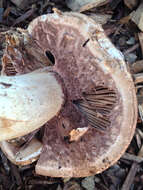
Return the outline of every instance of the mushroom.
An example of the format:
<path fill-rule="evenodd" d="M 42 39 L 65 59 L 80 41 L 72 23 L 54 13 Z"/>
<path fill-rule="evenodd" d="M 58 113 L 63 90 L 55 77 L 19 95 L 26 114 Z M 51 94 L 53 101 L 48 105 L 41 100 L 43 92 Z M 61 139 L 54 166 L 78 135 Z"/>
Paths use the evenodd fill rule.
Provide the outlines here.
<path fill-rule="evenodd" d="M 131 75 L 126 66 L 123 55 L 115 48 L 105 34 L 101 26 L 83 14 L 70 12 L 71 13 L 62 13 L 56 10 L 53 14 L 43 15 L 33 20 L 29 25 L 27 30 L 30 36 L 41 50 L 49 59 L 53 60 L 53 66 L 48 67 L 37 70 L 38 62 L 31 69 L 30 64 L 23 64 L 22 59 L 18 62 L 14 60 L 14 56 L 10 55 L 11 65 L 12 69 L 22 68 L 22 70 L 17 70 L 17 76 L 1 76 L 0 81 L 1 95 L 0 104 L 1 108 L 0 115 L 1 119 L 0 132 L 0 141 L 5 140 L 24 135 L 35 130 L 43 126 L 44 132 L 42 139 L 43 148 L 36 166 L 36 173 L 42 175 L 56 177 L 81 177 L 88 176 L 99 173 L 111 166 L 120 158 L 127 148 L 133 136 L 136 124 L 137 116 L 137 106 L 135 90 Z M 21 51 L 19 47 L 14 47 L 17 48 L 14 52 Z"/>

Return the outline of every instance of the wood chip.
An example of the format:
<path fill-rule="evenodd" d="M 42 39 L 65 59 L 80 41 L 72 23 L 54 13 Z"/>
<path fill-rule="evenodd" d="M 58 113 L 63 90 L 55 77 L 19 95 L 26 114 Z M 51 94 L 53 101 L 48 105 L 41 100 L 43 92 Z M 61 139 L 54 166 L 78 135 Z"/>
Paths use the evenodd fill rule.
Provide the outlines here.
<path fill-rule="evenodd" d="M 4 8 L 0 8 L 0 22 L 4 21 L 3 20 L 3 18 Z"/>
<path fill-rule="evenodd" d="M 110 6 L 112 10 L 115 10 L 119 4 L 122 0 L 113 0 L 111 1 L 110 2 Z"/>
<path fill-rule="evenodd" d="M 4 19 L 5 19 L 9 16 L 11 9 L 11 7 L 9 7 L 4 11 L 3 18 Z"/>
<path fill-rule="evenodd" d="M 19 17 L 14 21 L 13 26 L 14 26 L 18 24 L 23 21 L 24 21 L 31 16 L 32 16 L 35 10 L 34 8 L 33 8 L 29 10 Z"/>
<path fill-rule="evenodd" d="M 88 128 L 89 127 L 83 127 L 85 128 L 81 128 L 73 129 L 70 133 L 70 140 L 71 142 L 76 141 L 77 141 L 87 132 Z"/>
<path fill-rule="evenodd" d="M 122 187 L 121 190 L 130 190 L 130 188 L 134 180 L 134 178 L 139 168 L 139 167 L 138 163 L 134 162 L 132 165 L 130 170 Z"/>
<path fill-rule="evenodd" d="M 37 185 L 41 185 L 39 184 L 46 185 L 50 185 L 48 184 L 52 185 L 51 184 L 59 183 L 58 179 L 56 182 L 56 180 L 54 181 L 46 180 L 42 180 L 38 179 L 40 180 L 34 179 L 30 179 L 32 180 L 29 180 L 28 184 Z"/>
<path fill-rule="evenodd" d="M 137 157 L 136 155 L 137 158 L 132 165 L 129 172 L 123 185 L 121 189 L 122 190 L 130 190 L 131 186 L 132 185 L 137 172 L 138 172 L 139 168 L 140 168 L 139 164 L 138 159 L 141 159 L 139 158 L 143 159 L 143 144 L 139 151 Z M 127 155 L 128 158 L 131 156 Z"/>
<path fill-rule="evenodd" d="M 143 158 L 129 153 L 126 153 L 120 158 L 123 159 L 135 162 L 139 163 L 143 162 Z"/>
<path fill-rule="evenodd" d="M 124 4 L 130 9 L 132 10 L 133 9 L 137 6 L 139 1 L 137 0 L 124 0 Z"/>
<path fill-rule="evenodd" d="M 142 104 L 139 104 L 138 107 L 140 117 L 142 122 L 143 122 L 143 108 Z"/>
<path fill-rule="evenodd" d="M 142 148 L 141 147 L 142 144 L 140 135 L 137 133 L 135 133 L 135 134 L 136 141 L 138 148 Z M 140 155 L 139 154 L 139 156 L 140 156 Z"/>
<path fill-rule="evenodd" d="M 62 190 L 62 188 L 59 184 L 56 190 Z"/>
<path fill-rule="evenodd" d="M 139 151 L 138 155 L 139 157 L 143 157 L 143 145 L 142 145 Z"/>
<path fill-rule="evenodd" d="M 103 5 L 109 3 L 109 0 L 71 0 L 73 1 L 69 0 L 66 0 L 67 6 L 74 11 L 78 11 L 81 12 L 86 11 L 92 8 L 98 7 Z"/>
<path fill-rule="evenodd" d="M 114 33 L 117 29 L 117 27 L 116 26 L 112 24 L 113 25 L 109 24 L 108 23 L 108 27 L 107 25 L 103 25 L 104 30 L 107 36 L 108 36 Z"/>
<path fill-rule="evenodd" d="M 96 22 L 102 25 L 105 24 L 111 19 L 112 15 L 106 14 L 98 14 L 90 13 L 88 16 L 90 17 Z"/>
<path fill-rule="evenodd" d="M 132 12 L 131 15 L 131 19 L 138 27 L 142 32 L 143 30 L 143 2 L 142 2 L 137 9 L 137 10 Z"/>
<path fill-rule="evenodd" d="M 119 22 L 121 24 L 126 24 L 130 21 L 131 17 L 130 13 L 129 15 L 121 18 Z"/>
<path fill-rule="evenodd" d="M 143 141 L 143 132 L 138 128 L 137 127 L 136 131 L 140 136 Z"/>
<path fill-rule="evenodd" d="M 143 60 L 140 60 L 135 62 L 131 65 L 130 65 L 132 73 L 135 74 L 142 72 L 143 72 Z"/>
<path fill-rule="evenodd" d="M 143 33 L 141 32 L 137 34 L 139 35 L 138 36 L 141 48 L 142 52 L 142 58 L 143 56 Z"/>
<path fill-rule="evenodd" d="M 143 81 L 143 73 L 137 73 L 139 74 L 135 74 L 133 75 L 134 81 L 135 84 L 142 83 Z"/>
<path fill-rule="evenodd" d="M 11 171 L 13 176 L 14 176 L 16 180 L 16 184 L 20 186 L 22 184 L 22 180 L 19 172 L 17 166 L 13 165 L 15 164 L 10 163 L 11 167 Z"/>
<path fill-rule="evenodd" d="M 68 182 L 67 182 L 64 186 L 63 190 L 82 190 L 79 184 L 80 183 L 78 183 L 75 181 L 70 181 Z"/>
<path fill-rule="evenodd" d="M 11 0 L 11 2 L 15 4 L 18 8 L 23 9 L 27 6 L 28 6 L 28 4 L 29 0 L 23 0 L 25 1 L 21 0 Z"/>
<path fill-rule="evenodd" d="M 9 175 L 10 171 L 10 168 L 8 160 L 2 151 L 1 153 L 0 151 L 0 155 L 2 162 L 3 166 L 7 175 Z"/>
<path fill-rule="evenodd" d="M 134 45 L 128 49 L 124 52 L 124 55 L 126 55 L 134 51 L 139 47 L 139 43 L 138 43 Z"/>
<path fill-rule="evenodd" d="M 0 0 L 0 8 L 3 8 L 3 0 Z"/>

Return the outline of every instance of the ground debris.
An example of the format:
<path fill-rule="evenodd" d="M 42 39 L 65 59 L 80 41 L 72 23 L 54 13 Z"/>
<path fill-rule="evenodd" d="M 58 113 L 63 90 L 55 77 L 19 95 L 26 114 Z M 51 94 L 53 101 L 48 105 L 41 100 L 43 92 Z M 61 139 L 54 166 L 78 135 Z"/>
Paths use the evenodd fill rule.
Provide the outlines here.
<path fill-rule="evenodd" d="M 142 72 L 143 72 L 143 60 L 139 60 L 135 62 L 130 66 L 131 68 L 132 73 L 136 74 Z"/>
<path fill-rule="evenodd" d="M 88 13 L 88 16 L 92 18 L 95 22 L 102 24 L 102 25 L 105 24 L 111 19 L 112 15 L 106 14 L 98 14 L 100 13 L 96 14 L 92 13 Z"/>
<path fill-rule="evenodd" d="M 70 181 L 66 183 L 65 184 L 63 190 L 82 190 L 82 189 L 79 184 L 80 183 L 78 183 L 75 181 Z M 89 190 L 90 190 L 90 189 L 89 188 Z"/>
<path fill-rule="evenodd" d="M 86 11 L 93 8 L 98 7 L 105 4 L 109 3 L 109 1 L 107 0 L 83 0 L 85 1 L 81 0 L 71 0 L 73 1 L 69 0 L 66 0 L 67 6 L 74 11 L 78 11 L 81 12 Z"/>
<path fill-rule="evenodd" d="M 12 26 L 14 26 L 22 22 L 28 18 L 33 15 L 33 14 L 36 9 L 37 8 L 33 7 L 32 8 L 23 14 L 14 21 Z"/>
<path fill-rule="evenodd" d="M 137 10 L 132 12 L 131 15 L 131 19 L 138 27 L 142 32 L 143 30 L 143 21 L 142 23 L 143 19 L 143 3 L 141 3 L 137 9 Z"/>
<path fill-rule="evenodd" d="M 134 83 L 136 84 L 141 83 L 143 82 L 143 73 L 138 73 L 133 75 L 134 79 Z"/>
<path fill-rule="evenodd" d="M 23 0 L 25 1 L 21 0 L 11 0 L 11 2 L 15 4 L 18 8 L 22 9 L 26 8 L 29 4 L 30 1 L 28 0 Z"/>
<path fill-rule="evenodd" d="M 139 35 L 138 36 L 141 48 L 142 54 L 142 58 L 143 56 L 143 33 L 141 32 L 137 34 Z"/>
<path fill-rule="evenodd" d="M 143 162 L 143 158 L 139 156 L 134 155 L 129 153 L 126 153 L 120 158 L 123 159 L 135 162 L 139 163 Z"/>
<path fill-rule="evenodd" d="M 130 9 L 132 10 L 132 9 L 136 8 L 139 2 L 138 0 L 124 0 L 125 5 Z"/>
<path fill-rule="evenodd" d="M 125 52 L 124 56 L 125 54 L 125 59 L 129 64 L 130 62 L 130 64 L 135 62 L 137 58 L 137 55 L 133 53 L 131 53 L 127 52 L 129 53 Z"/>
<path fill-rule="evenodd" d="M 94 176 L 89 176 L 91 177 L 87 177 L 83 179 L 81 183 L 82 184 L 82 188 L 83 187 L 87 190 L 94 190 L 95 189 L 95 185 Z"/>
<path fill-rule="evenodd" d="M 138 170 L 139 166 L 135 161 L 132 165 L 130 170 L 123 185 L 121 189 L 122 190 L 130 190 L 130 188 L 134 180 L 134 178 Z"/>
<path fill-rule="evenodd" d="M 22 181 L 19 170 L 18 170 L 17 166 L 13 165 L 15 164 L 10 163 L 11 167 L 12 176 L 15 178 L 16 182 L 17 185 L 20 186 L 22 185 Z"/>

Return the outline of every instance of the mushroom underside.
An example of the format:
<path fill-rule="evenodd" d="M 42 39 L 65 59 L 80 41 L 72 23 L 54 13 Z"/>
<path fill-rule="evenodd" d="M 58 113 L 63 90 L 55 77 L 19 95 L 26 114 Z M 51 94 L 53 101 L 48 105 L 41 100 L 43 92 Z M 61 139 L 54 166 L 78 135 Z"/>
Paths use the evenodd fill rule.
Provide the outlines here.
<path fill-rule="evenodd" d="M 59 74 L 62 79 L 66 92 L 66 101 L 59 115 L 55 117 L 44 125 L 44 135 L 42 139 L 44 146 L 36 167 L 36 173 L 43 175 L 57 177 L 82 177 L 92 175 L 100 172 L 107 168 L 119 159 L 127 147 L 130 142 L 134 132 L 137 115 L 136 106 L 136 98 L 133 83 L 130 75 L 126 69 L 123 58 L 120 54 L 110 42 L 104 34 L 104 32 L 100 26 L 81 14 L 71 13 L 58 14 L 56 13 L 49 15 L 44 15 L 36 19 L 29 25 L 28 30 L 29 33 L 44 53 L 49 52 L 54 58 L 54 64 L 50 70 Z M 80 138 L 76 141 L 70 141 L 69 134 L 73 129 L 89 127 L 87 132 Z M 18 74 L 32 71 L 29 66 L 25 65 L 21 71 L 17 69 Z M 14 69 L 19 68 L 22 61 L 11 65 Z M 124 120 L 128 116 L 128 122 Z M 32 70 L 35 68 L 32 64 Z M 81 27 L 79 29 L 79 22 Z M 126 90 L 128 87 L 128 93 Z"/>

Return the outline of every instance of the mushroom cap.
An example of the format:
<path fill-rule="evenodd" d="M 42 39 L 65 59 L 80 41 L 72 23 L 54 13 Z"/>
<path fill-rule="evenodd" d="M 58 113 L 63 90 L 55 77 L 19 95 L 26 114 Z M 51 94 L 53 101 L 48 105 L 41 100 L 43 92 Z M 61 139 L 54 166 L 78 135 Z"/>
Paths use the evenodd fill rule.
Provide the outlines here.
<path fill-rule="evenodd" d="M 57 177 L 81 177 L 88 176 L 99 173 L 115 163 L 120 158 L 127 148 L 130 143 L 133 136 L 136 125 L 137 117 L 137 105 L 135 89 L 130 73 L 127 68 L 122 54 L 114 46 L 106 36 L 101 26 L 93 21 L 93 20 L 82 14 L 70 12 L 71 13 L 65 13 L 55 12 L 54 14 L 42 15 L 31 22 L 28 28 L 28 31 L 33 38 L 37 40 L 38 45 L 43 49 L 43 52 L 49 51 L 54 55 L 55 63 L 53 70 L 55 71 L 62 77 L 66 87 L 69 101 L 65 106 L 60 117 L 52 119 L 51 121 L 46 124 L 45 133 L 43 140 L 44 146 L 43 151 L 36 166 L 36 172 L 41 175 Z M 101 114 L 102 120 L 107 116 L 110 124 L 104 128 L 106 128 L 104 132 L 99 131 L 90 125 L 91 123 L 85 121 L 82 116 L 79 108 L 75 102 L 79 100 L 84 101 L 83 94 L 93 94 L 92 90 L 96 95 L 102 95 L 108 93 L 116 96 L 114 105 L 111 110 L 109 110 L 108 116 L 104 113 L 105 109 L 109 106 L 105 102 L 105 108 L 101 106 L 101 111 L 95 104 L 95 110 Z M 58 131 L 62 126 L 63 124 L 65 128 L 71 128 L 85 127 L 89 126 L 89 130 L 84 134 L 80 140 L 73 142 L 66 142 L 66 140 L 61 138 Z M 100 99 L 100 104 L 104 104 L 104 100 Z M 98 124 L 102 126 L 102 121 L 99 120 Z"/>
<path fill-rule="evenodd" d="M 135 89 L 130 73 L 127 68 L 123 56 L 112 44 L 105 34 L 101 26 L 86 16 L 79 13 L 62 13 L 58 11 L 53 14 L 43 15 L 37 18 L 31 22 L 28 28 L 28 32 L 38 45 L 43 53 L 50 52 L 55 59 L 55 63 L 51 69 L 58 74 L 63 80 L 64 86 L 66 90 L 66 101 L 62 108 L 61 112 L 56 116 L 45 124 L 45 128 L 43 140 L 43 149 L 36 167 L 36 173 L 42 175 L 56 177 L 81 177 L 88 176 L 99 173 L 111 166 L 120 158 L 127 148 L 133 136 L 137 119 L 137 105 Z M 69 134 L 71 135 L 70 139 L 78 139 L 75 141 L 69 141 Z M 81 135 L 81 134 L 88 126 L 88 130 Z M 80 138 L 75 138 L 80 136 Z"/>
<path fill-rule="evenodd" d="M 0 147 L 1 149 L 7 157 L 13 164 L 20 165 L 27 165 L 32 163 L 37 160 L 42 150 L 42 143 L 35 138 L 33 138 L 30 143 L 29 143 L 27 147 L 23 148 L 18 147 L 20 146 L 13 145 L 13 144 L 6 141 L 1 141 L 0 143 Z"/>

